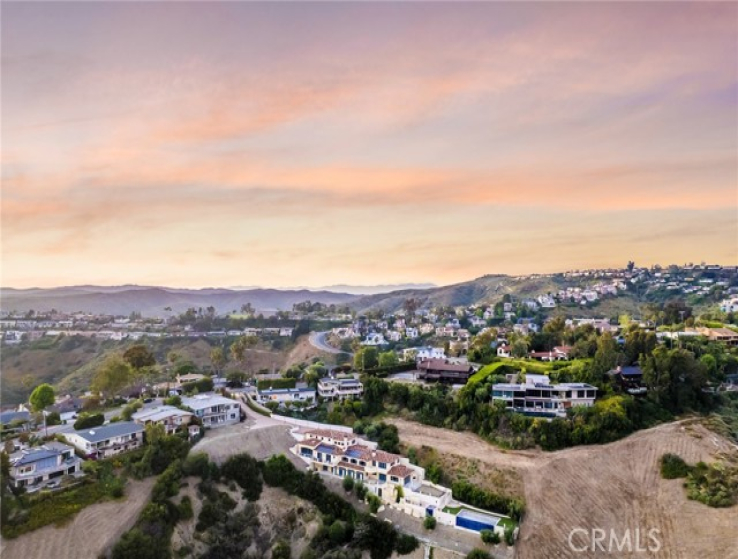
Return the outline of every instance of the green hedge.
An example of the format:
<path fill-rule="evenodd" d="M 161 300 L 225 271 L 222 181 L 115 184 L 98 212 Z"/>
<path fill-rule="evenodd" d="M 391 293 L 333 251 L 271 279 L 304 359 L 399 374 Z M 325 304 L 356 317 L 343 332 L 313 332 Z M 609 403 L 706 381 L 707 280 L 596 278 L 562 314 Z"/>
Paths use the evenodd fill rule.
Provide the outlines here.
<path fill-rule="evenodd" d="M 460 480 L 452 483 L 452 495 L 454 499 L 467 503 L 473 506 L 508 516 L 519 521 L 524 513 L 524 503 L 520 500 L 504 496 L 481 489 L 464 480 Z"/>
<path fill-rule="evenodd" d="M 296 379 L 292 378 L 280 378 L 278 379 L 272 379 L 258 380 L 257 385 L 258 390 L 275 389 L 296 388 Z"/>

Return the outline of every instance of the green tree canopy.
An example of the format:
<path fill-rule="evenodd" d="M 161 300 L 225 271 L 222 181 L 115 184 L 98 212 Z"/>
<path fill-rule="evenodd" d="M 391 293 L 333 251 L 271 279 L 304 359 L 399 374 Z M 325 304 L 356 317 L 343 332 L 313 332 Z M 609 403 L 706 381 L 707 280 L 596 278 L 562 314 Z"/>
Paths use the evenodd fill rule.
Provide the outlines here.
<path fill-rule="evenodd" d="M 107 397 L 116 396 L 132 381 L 133 376 L 130 364 L 118 355 L 113 355 L 108 358 L 100 367 L 96 372 L 92 380 L 91 387 L 94 391 L 102 393 Z"/>
<path fill-rule="evenodd" d="M 45 382 L 35 388 L 30 396 L 29 401 L 34 412 L 39 412 L 47 407 L 54 404 L 55 400 L 55 393 L 53 387 Z"/>

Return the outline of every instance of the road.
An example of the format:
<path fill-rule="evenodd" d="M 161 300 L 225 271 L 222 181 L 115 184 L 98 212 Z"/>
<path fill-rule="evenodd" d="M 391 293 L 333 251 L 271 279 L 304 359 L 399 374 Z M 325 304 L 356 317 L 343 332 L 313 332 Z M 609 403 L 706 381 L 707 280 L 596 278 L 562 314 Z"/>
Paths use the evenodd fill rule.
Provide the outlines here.
<path fill-rule="evenodd" d="M 325 331 L 323 332 L 311 332 L 309 336 L 309 341 L 312 346 L 322 351 L 333 354 L 345 354 L 352 355 L 352 353 L 339 350 L 335 348 L 328 344 L 326 338 L 329 332 Z"/>

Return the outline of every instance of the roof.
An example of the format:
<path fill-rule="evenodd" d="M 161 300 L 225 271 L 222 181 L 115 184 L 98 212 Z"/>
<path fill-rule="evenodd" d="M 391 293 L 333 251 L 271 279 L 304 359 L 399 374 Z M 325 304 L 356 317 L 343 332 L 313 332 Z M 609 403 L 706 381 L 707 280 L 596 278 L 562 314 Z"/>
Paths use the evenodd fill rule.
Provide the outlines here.
<path fill-rule="evenodd" d="M 352 433 L 341 431 L 326 429 L 311 429 L 306 431 L 305 430 L 305 435 L 317 437 L 324 437 L 331 438 L 337 440 L 347 440 L 356 438 Z"/>
<path fill-rule="evenodd" d="M 413 474 L 414 472 L 412 469 L 404 465 L 396 465 L 388 470 L 388 475 L 395 476 L 403 478 Z"/>
<path fill-rule="evenodd" d="M 203 394 L 199 394 L 192 397 L 182 397 L 182 405 L 186 406 L 194 410 L 198 410 L 220 405 L 225 405 L 238 404 L 235 400 L 224 397 L 214 393 L 205 393 Z"/>
<path fill-rule="evenodd" d="M 175 416 L 184 417 L 193 415 L 192 413 L 172 406 L 166 405 L 138 411 L 131 416 L 134 421 L 158 421 Z"/>
<path fill-rule="evenodd" d="M 447 371 L 460 372 L 470 372 L 472 368 L 470 365 L 457 364 L 453 364 L 443 359 L 430 359 L 421 362 L 418 366 L 418 369 Z"/>
<path fill-rule="evenodd" d="M 315 392 L 315 390 L 311 388 L 279 388 L 277 389 L 271 389 L 259 390 L 259 394 L 287 394 L 309 392 Z"/>
<path fill-rule="evenodd" d="M 50 442 L 38 447 L 22 450 L 10 456 L 11 463 L 15 466 L 19 466 L 29 464 L 48 458 L 55 457 L 65 451 L 73 451 L 73 447 L 57 442 Z"/>
<path fill-rule="evenodd" d="M 15 420 L 21 420 L 26 421 L 30 420 L 31 414 L 27 411 L 9 411 L 7 412 L 0 413 L 0 423 L 5 424 L 10 423 Z"/>
<path fill-rule="evenodd" d="M 107 425 L 97 427 L 87 430 L 74 431 L 72 434 L 77 435 L 91 443 L 103 441 L 112 437 L 116 437 L 136 433 L 143 432 L 144 427 L 134 422 L 118 422 Z"/>

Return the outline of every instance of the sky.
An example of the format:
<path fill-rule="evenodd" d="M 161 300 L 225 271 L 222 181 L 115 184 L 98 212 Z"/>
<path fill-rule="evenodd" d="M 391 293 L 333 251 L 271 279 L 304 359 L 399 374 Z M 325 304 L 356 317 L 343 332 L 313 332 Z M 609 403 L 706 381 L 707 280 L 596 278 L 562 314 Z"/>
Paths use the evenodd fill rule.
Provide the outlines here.
<path fill-rule="evenodd" d="M 599 267 L 696 262 L 738 263 L 738 3 L 693 3 L 490 3 L 3 2 L 1 11 L 2 285 L 16 287 L 131 283 L 185 287 L 258 285 L 271 286 L 429 282 L 449 284 L 493 273 L 524 274 Z"/>

